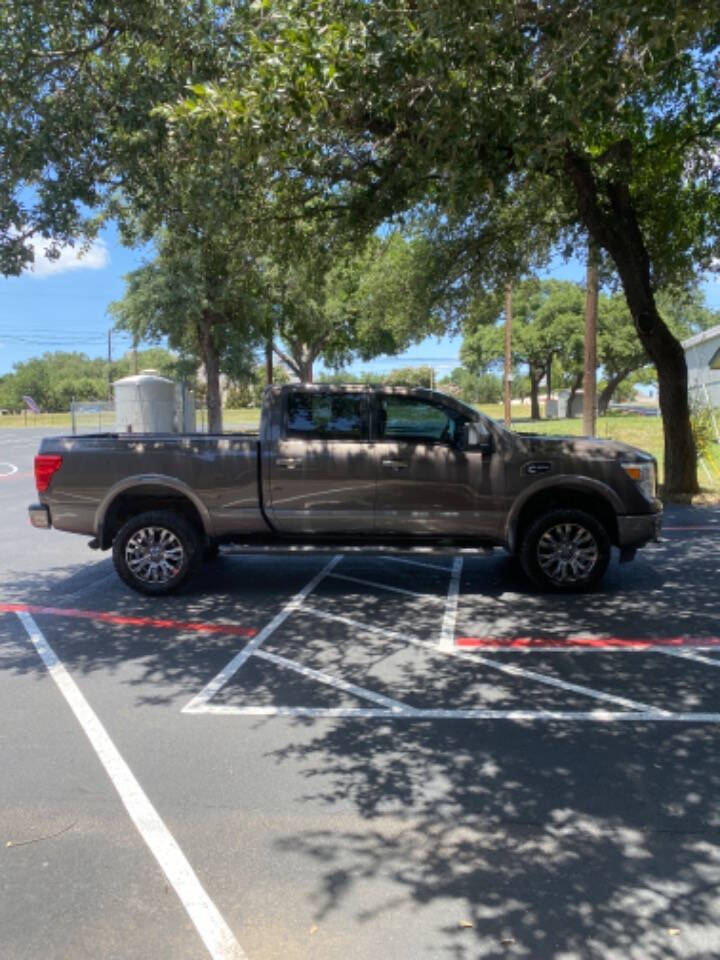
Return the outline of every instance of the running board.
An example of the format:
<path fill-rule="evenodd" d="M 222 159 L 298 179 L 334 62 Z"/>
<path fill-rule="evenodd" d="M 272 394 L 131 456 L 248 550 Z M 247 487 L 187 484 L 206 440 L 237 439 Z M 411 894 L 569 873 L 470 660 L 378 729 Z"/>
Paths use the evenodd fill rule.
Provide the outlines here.
<path fill-rule="evenodd" d="M 357 544 L 338 542 L 328 542 L 316 543 L 279 541 L 274 543 L 232 543 L 220 545 L 221 555 L 252 554 L 349 554 L 378 555 L 398 554 L 411 555 L 478 555 L 491 554 L 497 545 L 491 544 L 478 544 L 467 546 L 444 542 L 433 545 L 399 545 L 395 543 Z"/>

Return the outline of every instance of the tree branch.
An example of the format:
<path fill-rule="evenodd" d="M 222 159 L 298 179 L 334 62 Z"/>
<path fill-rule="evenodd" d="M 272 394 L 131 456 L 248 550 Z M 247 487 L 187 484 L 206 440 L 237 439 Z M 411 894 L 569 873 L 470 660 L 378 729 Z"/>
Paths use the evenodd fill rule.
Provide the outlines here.
<path fill-rule="evenodd" d="M 272 342 L 272 350 L 299 378 L 300 374 L 300 369 L 296 362 L 292 359 L 290 355 L 281 350 L 273 340 Z"/>

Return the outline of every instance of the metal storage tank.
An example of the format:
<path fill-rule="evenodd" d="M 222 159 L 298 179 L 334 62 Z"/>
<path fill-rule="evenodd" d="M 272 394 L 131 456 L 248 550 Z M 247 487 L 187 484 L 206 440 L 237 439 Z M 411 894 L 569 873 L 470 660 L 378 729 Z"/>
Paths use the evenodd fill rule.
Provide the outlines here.
<path fill-rule="evenodd" d="M 196 432 L 196 421 L 195 400 L 193 391 L 184 382 L 175 382 L 175 428 L 177 432 L 187 434 Z"/>
<path fill-rule="evenodd" d="M 175 382 L 150 371 L 117 380 L 113 385 L 115 405 L 116 432 L 159 433 L 176 433 Z"/>

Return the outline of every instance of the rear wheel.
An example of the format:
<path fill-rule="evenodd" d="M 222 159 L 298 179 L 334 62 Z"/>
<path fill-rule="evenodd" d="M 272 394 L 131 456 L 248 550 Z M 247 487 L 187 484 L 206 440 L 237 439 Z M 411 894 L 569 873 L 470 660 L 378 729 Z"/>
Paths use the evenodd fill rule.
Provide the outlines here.
<path fill-rule="evenodd" d="M 126 522 L 115 537 L 113 545 L 113 560 L 117 573 L 126 584 L 138 592 L 149 595 L 166 595 L 175 591 L 186 582 L 195 570 L 202 555 L 198 534 L 189 522 L 176 512 L 160 510 L 143 513 Z"/>
<path fill-rule="evenodd" d="M 610 559 L 611 547 L 608 535 L 601 523 L 592 515 L 581 510 L 558 508 L 544 513 L 531 523 L 522 536 L 518 552 L 523 570 L 532 581 L 543 589 L 555 592 L 581 592 L 589 589 L 601 579 L 607 568 Z"/>

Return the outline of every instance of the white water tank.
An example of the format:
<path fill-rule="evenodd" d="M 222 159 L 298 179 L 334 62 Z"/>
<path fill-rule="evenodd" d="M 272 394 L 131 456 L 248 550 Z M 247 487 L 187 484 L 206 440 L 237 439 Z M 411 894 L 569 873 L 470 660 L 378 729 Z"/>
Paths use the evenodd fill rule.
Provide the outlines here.
<path fill-rule="evenodd" d="M 189 388 L 187 384 L 180 382 L 175 382 L 175 428 L 177 432 L 185 434 L 194 433 L 196 430 L 196 421 L 195 400 L 193 391 Z"/>
<path fill-rule="evenodd" d="M 149 371 L 120 379 L 113 384 L 115 412 L 116 431 L 122 433 L 128 432 L 139 433 L 172 433 L 177 431 L 175 381 Z"/>

